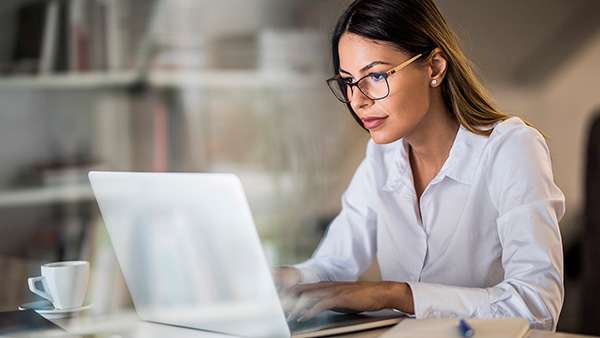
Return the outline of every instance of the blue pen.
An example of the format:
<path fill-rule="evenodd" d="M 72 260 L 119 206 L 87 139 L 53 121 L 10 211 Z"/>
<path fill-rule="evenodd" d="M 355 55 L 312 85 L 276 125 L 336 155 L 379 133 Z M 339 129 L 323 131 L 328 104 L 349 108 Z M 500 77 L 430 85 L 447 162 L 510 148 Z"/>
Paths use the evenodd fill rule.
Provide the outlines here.
<path fill-rule="evenodd" d="M 472 337 L 474 333 L 473 330 L 467 322 L 463 319 L 461 319 L 458 327 L 460 332 L 463 337 Z"/>

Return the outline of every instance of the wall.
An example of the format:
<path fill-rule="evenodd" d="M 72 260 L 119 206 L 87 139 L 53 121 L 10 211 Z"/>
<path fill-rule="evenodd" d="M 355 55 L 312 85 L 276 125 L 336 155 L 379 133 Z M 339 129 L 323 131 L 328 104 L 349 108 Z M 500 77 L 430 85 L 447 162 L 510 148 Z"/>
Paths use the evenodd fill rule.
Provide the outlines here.
<path fill-rule="evenodd" d="M 492 94 L 508 112 L 523 116 L 547 134 L 553 158 L 555 180 L 566 196 L 567 210 L 560 227 L 567 247 L 575 240 L 580 231 L 583 196 L 583 179 L 585 164 L 585 154 L 591 116 L 600 109 L 600 95 L 596 79 L 600 77 L 600 30 L 585 47 L 573 54 L 561 67 L 556 69 L 540 83 L 536 83 L 528 87 L 510 86 L 496 82 L 490 85 Z"/>

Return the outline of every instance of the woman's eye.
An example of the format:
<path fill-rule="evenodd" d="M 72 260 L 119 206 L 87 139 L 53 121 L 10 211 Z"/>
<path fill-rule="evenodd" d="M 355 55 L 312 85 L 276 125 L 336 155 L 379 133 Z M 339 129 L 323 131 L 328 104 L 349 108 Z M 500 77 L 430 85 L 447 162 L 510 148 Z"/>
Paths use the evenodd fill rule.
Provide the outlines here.
<path fill-rule="evenodd" d="M 385 80 L 385 73 L 374 73 L 369 75 L 370 79 L 376 82 L 383 81 Z"/>
<path fill-rule="evenodd" d="M 349 84 L 353 83 L 353 78 L 349 77 L 343 77 L 342 79 L 345 83 Z"/>

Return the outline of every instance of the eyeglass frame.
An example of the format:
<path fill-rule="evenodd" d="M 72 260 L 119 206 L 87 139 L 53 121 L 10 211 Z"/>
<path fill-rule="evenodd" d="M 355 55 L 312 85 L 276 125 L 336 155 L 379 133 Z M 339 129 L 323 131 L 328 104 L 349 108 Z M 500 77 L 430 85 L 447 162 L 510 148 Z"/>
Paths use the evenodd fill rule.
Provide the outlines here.
<path fill-rule="evenodd" d="M 351 83 L 344 82 L 344 84 L 350 87 L 350 92 L 353 93 L 352 87 L 356 86 L 363 95 L 371 100 L 380 100 L 386 98 L 390 93 L 388 78 L 390 76 L 404 68 L 422 56 L 424 54 L 418 54 L 399 65 L 393 68 L 386 72 L 380 72 L 367 74 L 356 81 Z M 383 75 L 386 82 L 387 89 L 387 93 L 385 96 L 378 98 L 372 98 L 362 90 L 358 84 L 361 80 L 374 75 Z M 343 103 L 350 103 L 352 100 L 343 100 L 337 96 L 333 88 L 332 89 L 332 84 L 337 85 L 338 80 L 343 80 L 340 74 L 338 74 L 331 78 L 326 80 L 328 86 L 336 98 Z"/>

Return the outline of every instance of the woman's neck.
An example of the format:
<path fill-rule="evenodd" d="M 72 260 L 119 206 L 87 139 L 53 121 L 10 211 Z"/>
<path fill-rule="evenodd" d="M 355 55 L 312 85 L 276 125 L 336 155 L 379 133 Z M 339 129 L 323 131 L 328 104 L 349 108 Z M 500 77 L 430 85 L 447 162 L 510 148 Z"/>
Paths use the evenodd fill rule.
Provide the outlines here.
<path fill-rule="evenodd" d="M 405 137 L 405 139 L 410 146 L 409 151 L 409 157 L 417 200 L 420 209 L 420 199 L 427 187 L 433 179 L 440 171 L 448 157 L 460 126 L 448 112 L 440 99 L 437 106 L 433 106 L 420 122 L 414 133 Z"/>
<path fill-rule="evenodd" d="M 459 128 L 458 122 L 448 113 L 444 106 L 438 108 L 440 109 L 430 111 L 423 119 L 420 123 L 422 127 L 420 128 L 419 132 L 412 135 L 408 135 L 404 138 L 410 146 L 412 159 L 428 167 L 435 167 L 438 171 L 446 160 L 452 147 Z"/>

